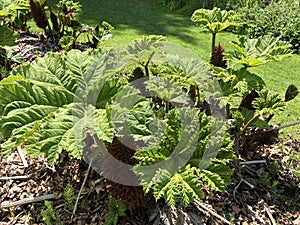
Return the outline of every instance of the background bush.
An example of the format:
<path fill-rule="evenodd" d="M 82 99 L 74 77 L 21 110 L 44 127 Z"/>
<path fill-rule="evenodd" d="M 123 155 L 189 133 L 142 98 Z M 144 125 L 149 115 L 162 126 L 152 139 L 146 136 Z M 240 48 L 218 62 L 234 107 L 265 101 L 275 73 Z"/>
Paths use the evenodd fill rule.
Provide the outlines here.
<path fill-rule="evenodd" d="M 151 0 L 155 3 L 166 7 L 172 10 L 175 10 L 182 13 L 190 15 L 193 12 L 197 9 L 202 8 L 208 9 L 212 9 L 213 7 L 217 7 L 223 9 L 236 9 L 242 7 L 246 7 L 250 8 L 252 7 L 264 5 L 269 0 L 213 0 L 215 1 L 209 0 Z"/>
<path fill-rule="evenodd" d="M 281 40 L 288 41 L 292 46 L 295 52 L 300 53 L 300 6 L 298 1 L 290 0 L 285 1 L 274 1 L 264 7 L 244 8 L 240 8 L 239 10 L 242 16 L 243 24 L 242 30 L 247 32 L 251 38 L 256 38 L 260 36 L 267 35 L 271 35 L 275 37 L 279 37 Z"/>

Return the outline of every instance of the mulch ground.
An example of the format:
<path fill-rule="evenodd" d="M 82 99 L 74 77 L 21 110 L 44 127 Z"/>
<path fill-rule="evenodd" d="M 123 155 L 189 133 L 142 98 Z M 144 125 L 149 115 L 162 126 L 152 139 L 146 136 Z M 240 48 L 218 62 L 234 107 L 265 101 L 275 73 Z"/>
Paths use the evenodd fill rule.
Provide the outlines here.
<path fill-rule="evenodd" d="M 75 214 L 72 216 L 73 209 L 68 206 L 63 194 L 67 184 L 71 184 L 74 191 L 74 203 L 89 167 L 83 160 L 75 160 L 64 151 L 61 155 L 59 161 L 51 168 L 41 156 L 33 159 L 28 157 L 24 151 L 16 152 L 5 159 L 0 155 L 0 224 L 45 224 L 40 211 L 46 208 L 43 201 L 26 204 L 22 204 L 22 201 L 40 196 L 48 196 L 53 193 L 56 197 L 48 200 L 52 202 L 57 217 L 62 224 L 103 224 L 104 216 L 107 212 L 108 194 L 102 177 L 94 171 L 90 171 L 87 181 L 82 189 Z M 240 153 L 240 161 L 263 160 L 267 162 L 241 165 L 237 161 L 231 164 L 236 169 L 232 179 L 232 183 L 223 193 L 211 192 L 202 186 L 204 194 L 202 204 L 206 207 L 236 224 L 276 224 L 300 224 L 300 186 L 299 179 L 293 175 L 288 167 L 293 163 L 289 156 L 292 151 L 300 152 L 300 142 L 291 139 L 286 142 L 260 148 L 254 152 Z M 135 225 L 158 224 L 226 224 L 207 210 L 192 204 L 185 209 L 179 206 L 175 209 L 171 209 L 160 202 L 151 211 L 148 218 L 143 218 L 135 212 L 128 211 L 126 216 L 121 218 L 118 224 L 131 224 Z M 7 203 L 20 203 L 15 206 L 3 208 Z M 20 155 L 24 155 L 26 162 L 22 161 Z"/>

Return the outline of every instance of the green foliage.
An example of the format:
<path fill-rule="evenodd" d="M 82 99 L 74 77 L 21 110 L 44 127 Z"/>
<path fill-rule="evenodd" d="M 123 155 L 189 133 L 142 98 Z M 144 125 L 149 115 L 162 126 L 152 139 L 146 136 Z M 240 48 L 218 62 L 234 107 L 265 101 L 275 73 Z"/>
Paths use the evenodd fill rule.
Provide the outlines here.
<path fill-rule="evenodd" d="M 177 199 L 180 199 L 180 203 L 186 207 L 194 199 L 201 200 L 202 195 L 199 183 L 200 170 L 194 167 L 191 168 L 188 164 L 182 171 L 176 172 L 172 177 L 168 172 L 163 170 L 159 172 L 159 176 L 155 176 L 161 180 L 154 181 L 156 182 L 153 188 L 153 193 L 156 199 L 164 198 L 171 206 L 175 206 L 177 202 Z"/>
<path fill-rule="evenodd" d="M 263 0 L 230 0 L 227 2 L 227 6 L 234 8 L 232 9 L 245 8 L 249 8 L 260 7 L 264 5 L 265 1 Z"/>
<path fill-rule="evenodd" d="M 74 190 L 71 183 L 68 183 L 64 190 L 64 197 L 67 204 L 70 209 L 72 209 L 74 204 Z"/>
<path fill-rule="evenodd" d="M 250 37 L 255 38 L 265 35 L 271 35 L 279 38 L 290 43 L 295 51 L 299 52 L 300 47 L 299 43 L 300 43 L 299 37 L 300 37 L 299 29 L 300 23 L 299 12 L 300 14 L 299 1 L 288 0 L 286 1 L 270 1 L 269 5 L 263 8 L 256 7 L 240 9 L 240 12 L 243 16 L 243 28 L 240 29 L 246 30 L 249 33 Z"/>
<path fill-rule="evenodd" d="M 230 27 L 239 25 L 238 24 L 238 20 L 237 16 L 234 11 L 230 11 L 222 10 L 219 8 L 215 7 L 211 10 L 205 9 L 199 9 L 195 11 L 191 17 L 191 20 L 197 24 L 197 25 L 202 26 L 208 29 L 212 34 L 212 52 L 215 45 L 216 34 Z"/>
<path fill-rule="evenodd" d="M 222 10 L 219 8 L 215 7 L 211 10 L 203 9 L 199 9 L 194 12 L 191 18 L 192 21 L 201 26 L 203 26 L 208 29 L 211 33 L 218 33 L 226 29 L 231 26 L 237 26 L 237 15 L 235 15 L 234 11 L 230 11 Z"/>
<path fill-rule="evenodd" d="M 41 214 L 46 225 L 52 225 L 54 224 L 63 225 L 63 223 L 57 216 L 54 210 L 52 203 L 49 201 L 45 200 L 44 203 L 45 207 L 46 205 L 46 210 L 42 209 L 41 212 Z"/>
<path fill-rule="evenodd" d="M 259 91 L 265 87 L 265 83 L 263 79 L 257 75 L 248 71 L 246 68 L 236 69 L 229 69 L 213 68 L 215 74 L 219 81 L 222 91 L 223 95 L 225 96 L 226 102 L 230 105 L 232 109 L 237 109 L 239 106 L 243 98 L 249 94 L 253 90 Z"/>
<path fill-rule="evenodd" d="M 27 22 L 30 18 L 29 2 L 25 0 L 2 0 L 0 3 L 0 26 L 5 26 L 14 29 L 21 29 L 25 30 L 27 27 Z"/>
<path fill-rule="evenodd" d="M 8 28 L 3 26 L 0 26 L 0 30 L 1 34 L 0 39 L 0 46 L 12 46 L 16 45 L 15 39 L 18 38 L 18 35 Z"/>
<path fill-rule="evenodd" d="M 246 124 L 257 127 L 261 129 L 266 128 L 269 126 L 267 122 L 261 119 L 257 116 L 256 116 L 255 112 L 244 107 L 241 107 L 241 109 L 236 111 L 233 115 L 233 117 L 235 120 L 235 124 L 237 127 L 241 127 Z"/>
<path fill-rule="evenodd" d="M 2 47 L 1 45 L 0 47 L 0 66 L 2 70 L 0 76 L 0 80 L 8 76 L 8 75 L 11 70 L 11 65 L 14 63 L 21 63 L 22 57 L 22 56 L 14 51 L 12 47 L 6 46 Z"/>
<path fill-rule="evenodd" d="M 46 206 L 47 210 L 48 213 L 51 218 L 55 220 L 56 219 L 56 215 L 52 204 L 50 201 L 45 200 L 44 205 Z"/>
<path fill-rule="evenodd" d="M 166 125 L 164 139 L 157 145 L 142 149 L 134 155 L 140 161 L 139 165 L 135 167 L 134 171 L 140 175 L 145 192 L 152 190 L 156 199 L 163 198 L 173 207 L 178 201 L 185 206 L 189 204 L 193 198 L 200 200 L 202 195 L 200 188 L 203 182 L 210 188 L 219 191 L 224 190 L 225 185 L 230 184 L 230 177 L 233 171 L 225 163 L 235 158 L 232 149 L 232 144 L 231 140 L 226 138 L 223 140 L 224 136 L 216 133 L 211 134 L 212 124 L 209 117 L 195 109 L 180 108 L 171 110 L 166 114 L 165 121 Z M 223 141 L 223 143 L 220 150 L 217 155 L 214 155 L 216 149 L 220 148 L 214 143 L 219 143 Z M 208 168 L 200 170 L 201 166 L 205 168 L 205 163 L 209 164 L 209 160 L 213 160 Z"/>
<path fill-rule="evenodd" d="M 108 211 L 105 216 L 105 225 L 117 225 L 117 223 L 119 219 L 119 217 L 125 216 L 126 206 L 124 203 L 117 201 L 113 198 L 111 198 L 109 199 L 108 208 L 109 211 Z"/>
<path fill-rule="evenodd" d="M 36 24 L 39 28 L 43 29 L 47 37 L 50 37 L 55 39 L 59 39 L 59 42 L 64 50 L 69 51 L 77 40 L 80 35 L 86 35 L 89 43 L 91 47 L 96 48 L 99 42 L 102 42 L 111 38 L 112 34 L 113 27 L 106 22 L 102 22 L 102 29 L 98 24 L 93 27 L 81 23 L 76 19 L 81 10 L 81 5 L 77 2 L 71 0 L 67 0 L 59 1 L 56 5 L 52 5 L 46 1 L 40 1 L 30 0 L 31 15 Z"/>
<path fill-rule="evenodd" d="M 52 225 L 51 220 L 51 219 L 45 210 L 42 209 L 41 212 L 41 214 L 46 225 Z"/>
<path fill-rule="evenodd" d="M 253 102 L 253 106 L 256 110 L 256 112 L 260 115 L 268 115 L 275 114 L 275 113 L 284 109 L 285 105 L 284 101 L 280 98 L 278 94 L 274 94 L 270 92 L 272 91 L 267 90 L 263 90 L 259 92 L 259 97 L 254 100 Z"/>
<path fill-rule="evenodd" d="M 213 67 L 214 74 L 218 79 L 227 103 L 227 118 L 233 118 L 235 121 L 235 127 L 239 129 L 241 128 L 242 133 L 246 132 L 247 127 L 254 126 L 262 129 L 268 127 L 268 123 L 275 114 L 285 109 L 285 102 L 289 101 L 296 97 L 298 93 L 298 89 L 294 85 L 290 85 L 286 92 L 285 101 L 280 98 L 278 94 L 273 94 L 268 90 L 266 88 L 264 81 L 257 75 L 249 71 L 249 68 L 263 65 L 269 62 L 275 62 L 287 57 L 291 56 L 292 53 L 287 42 L 281 41 L 277 38 L 269 36 L 264 36 L 257 39 L 246 39 L 245 37 L 241 37 L 238 42 L 234 42 L 234 50 L 227 52 L 226 57 L 229 63 L 229 67 L 225 69 Z"/>
<path fill-rule="evenodd" d="M 55 7 L 51 6 L 45 1 L 40 1 L 30 0 L 30 4 L 31 14 L 37 26 L 45 31 L 46 36 L 51 36 L 62 37 L 67 31 L 68 26 L 73 29 L 79 24 L 75 19 L 76 14 L 80 11 L 80 6 L 78 2 L 64 0 L 59 2 Z M 50 19 L 48 19 L 46 11 L 48 8 L 50 12 Z M 55 14 L 54 10 L 58 11 Z M 52 21 L 50 24 L 48 20 Z"/>
<path fill-rule="evenodd" d="M 218 0 L 214 1 L 206 0 L 199 1 L 197 0 L 153 0 L 155 4 L 161 5 L 166 7 L 170 9 L 171 10 L 175 10 L 179 12 L 184 14 L 189 15 L 195 10 L 200 8 L 211 9 L 215 7 L 222 8 L 220 9 L 225 9 L 235 4 L 236 0 Z"/>
<path fill-rule="evenodd" d="M 233 41 L 235 49 L 227 53 L 227 59 L 229 59 L 233 65 L 240 64 L 246 67 L 253 67 L 262 65 L 268 63 L 268 62 L 279 61 L 284 58 L 290 57 L 292 53 L 289 47 L 288 42 L 281 41 L 277 38 L 270 36 L 263 36 L 256 39 L 248 39 L 244 37 L 240 38 L 238 43 Z"/>
<path fill-rule="evenodd" d="M 15 40 L 18 36 L 17 34 L 10 29 L 4 26 L 0 26 L 0 34 L 1 32 L 0 41 L 0 80 L 8 76 L 8 75 L 11 70 L 11 68 L 12 64 L 17 63 L 21 63 L 22 58 L 20 54 L 19 54 L 14 51 L 12 46 L 16 46 Z"/>
<path fill-rule="evenodd" d="M 188 94 L 184 92 L 182 88 L 188 88 L 192 85 L 198 87 L 197 98 L 199 102 L 213 98 L 220 98 L 211 75 L 206 72 L 206 65 L 201 62 L 188 60 L 184 61 L 157 54 L 159 47 L 164 47 L 162 37 L 149 36 L 141 38 L 118 52 L 113 50 L 103 53 L 99 51 L 89 52 L 70 51 L 62 54 L 50 53 L 30 64 L 24 64 L 13 70 L 12 76 L 5 79 L 0 83 L 0 104 L 0 127 L 2 138 L 10 137 L 2 146 L 2 154 L 7 156 L 21 143 L 31 156 L 44 155 L 50 165 L 54 164 L 62 150 L 66 149 L 76 158 L 82 158 L 83 140 L 86 136 L 85 130 L 90 129 L 103 141 L 110 143 L 115 136 L 131 135 L 136 141 L 144 141 L 147 145 L 139 150 L 135 156 L 140 162 L 135 168 L 135 172 L 140 174 L 146 192 L 152 190 L 156 198 L 165 198 L 169 204 L 174 205 L 178 200 L 185 206 L 194 198 L 201 199 L 200 187 L 203 183 L 214 190 L 221 191 L 229 183 L 232 170 L 226 165 L 229 161 L 235 158 L 232 149 L 232 141 L 226 136 L 222 119 L 214 119 L 203 112 L 200 106 L 196 108 L 194 103 L 188 99 Z M 129 82 L 132 69 L 136 65 L 141 66 L 147 80 L 139 85 L 134 82 Z M 112 213 L 108 214 L 108 223 L 115 223 L 125 209 L 118 209 L 117 203 L 111 203 Z M 144 97 L 140 95 L 142 87 L 151 95 Z M 158 173 L 162 170 L 168 175 L 163 181 Z M 221 99 L 217 99 L 215 105 L 222 108 Z"/>
<path fill-rule="evenodd" d="M 73 48 L 73 44 L 75 40 L 72 36 L 63 36 L 59 41 L 59 43 L 64 51 L 69 51 Z"/>
<path fill-rule="evenodd" d="M 96 133 L 104 140 L 111 141 L 113 136 L 112 130 L 108 121 L 106 112 L 103 108 L 95 110 L 93 107 L 86 109 L 79 104 L 74 103 L 75 92 L 79 81 L 84 74 L 92 76 L 100 72 L 95 67 L 96 63 L 88 67 L 89 63 L 96 58 L 95 53 L 75 51 L 71 51 L 62 57 L 59 53 L 50 53 L 31 64 L 25 64 L 18 67 L 13 71 L 14 76 L 11 76 L 3 80 L 0 84 L 0 92 L 2 97 L 0 99 L 0 112 L 1 116 L 0 120 L 1 134 L 2 138 L 11 136 L 2 146 L 2 154 L 9 155 L 19 144 L 24 143 L 25 148 L 32 157 L 43 153 L 50 164 L 52 164 L 57 160 L 62 149 L 66 149 L 76 158 L 81 158 L 82 154 L 82 147 L 75 134 L 75 129 L 83 129 L 90 123 L 84 119 L 89 116 L 95 118 L 99 123 Z M 106 80 L 102 80 L 104 84 Z"/>

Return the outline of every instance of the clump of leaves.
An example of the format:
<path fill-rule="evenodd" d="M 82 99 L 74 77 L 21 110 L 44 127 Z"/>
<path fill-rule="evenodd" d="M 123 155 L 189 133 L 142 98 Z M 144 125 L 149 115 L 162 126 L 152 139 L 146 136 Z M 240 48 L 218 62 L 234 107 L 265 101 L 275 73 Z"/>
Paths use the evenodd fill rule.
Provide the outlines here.
<path fill-rule="evenodd" d="M 270 35 L 278 38 L 283 41 L 287 41 L 292 47 L 295 52 L 299 53 L 300 47 L 300 38 L 300 33 L 298 28 L 300 24 L 300 20 L 299 15 L 300 11 L 299 6 L 299 1 L 288 0 L 286 1 L 266 1 L 270 3 L 263 8 L 259 7 L 242 8 L 238 9 L 239 12 L 242 17 L 243 25 L 241 30 L 245 31 L 252 38 L 257 38 L 264 35 Z"/>
<path fill-rule="evenodd" d="M 111 198 L 109 199 L 108 208 L 109 211 L 108 211 L 105 216 L 105 225 L 117 225 L 117 223 L 119 219 L 119 217 L 125 216 L 126 206 L 124 203 L 117 201 L 113 198 Z"/>
<path fill-rule="evenodd" d="M 276 113 L 285 109 L 285 102 L 292 100 L 297 96 L 298 90 L 294 85 L 290 85 L 286 92 L 285 99 L 282 99 L 278 94 L 270 92 L 266 87 L 264 81 L 256 74 L 250 73 L 249 68 L 263 65 L 270 62 L 275 62 L 292 55 L 288 42 L 284 42 L 270 36 L 264 36 L 257 39 L 248 39 L 241 37 L 238 42 L 234 42 L 235 49 L 226 53 L 226 57 L 228 64 L 228 68 L 224 69 L 223 68 L 213 67 L 213 71 L 218 79 L 227 103 L 226 108 L 226 115 L 228 119 L 234 118 L 234 124 L 231 131 L 236 136 L 237 142 L 241 148 L 248 146 L 260 144 L 272 144 L 278 135 L 278 130 L 271 129 L 269 122 Z M 266 138 L 258 138 L 263 135 Z"/>
<path fill-rule="evenodd" d="M 79 23 L 76 17 L 79 14 L 81 6 L 78 2 L 66 0 L 59 1 L 59 3 L 55 5 L 48 4 L 48 1 L 42 1 L 30 0 L 30 4 L 31 12 L 33 18 L 36 24 L 39 28 L 43 29 L 47 37 L 54 40 L 59 42 L 64 50 L 69 51 L 73 46 L 79 36 L 83 34 L 87 34 L 88 42 L 92 48 L 97 48 L 98 43 L 106 40 L 112 37 L 112 33 L 113 27 L 106 22 L 102 22 L 102 29 L 98 24 L 94 27 Z M 89 40 L 91 36 L 92 40 Z M 49 18 L 47 16 L 49 13 Z"/>
<path fill-rule="evenodd" d="M 183 87 L 189 90 L 191 85 L 197 86 L 197 99 L 200 103 L 205 100 L 214 102 L 213 115 L 222 118 L 222 100 L 217 89 L 217 83 L 207 71 L 205 64 L 196 60 L 182 60 L 177 58 L 171 59 L 168 55 L 164 61 L 159 47 L 163 45 L 161 37 L 150 36 L 142 38 L 127 46 L 122 51 L 88 52 L 70 51 L 61 55 L 57 53 L 50 53 L 30 64 L 25 64 L 14 69 L 12 75 L 0 82 L 0 94 L 7 97 L 0 99 L 0 122 L 1 138 L 10 137 L 2 146 L 2 154 L 7 156 L 21 143 L 31 156 L 44 155 L 50 165 L 54 164 L 64 148 L 76 158 L 82 158 L 85 138 L 88 130 L 106 144 L 111 143 L 115 137 L 121 137 L 127 134 L 136 141 L 141 141 L 145 143 L 133 156 L 138 163 L 134 168 L 135 173 L 139 175 L 146 193 L 152 193 L 156 199 L 164 198 L 168 204 L 175 205 L 178 201 L 186 207 L 194 198 L 201 200 L 201 185 L 205 184 L 213 190 L 222 191 L 230 181 L 230 177 L 233 172 L 227 164 L 230 160 L 235 159 L 230 138 L 225 133 L 223 120 L 215 119 L 202 111 L 201 107 L 195 107 L 194 101 L 189 101 L 189 95 L 183 91 Z M 147 80 L 129 82 L 133 68 L 140 67 Z M 154 93 L 147 96 L 141 95 L 141 90 L 146 90 L 146 93 Z"/>
<path fill-rule="evenodd" d="M 217 33 L 218 33 L 232 26 L 237 26 L 238 24 L 237 16 L 234 11 L 230 11 L 222 10 L 219 8 L 215 7 L 211 10 L 205 9 L 197 9 L 193 14 L 191 18 L 191 20 L 197 24 L 206 28 L 211 32 L 212 36 L 212 52 L 215 45 L 216 37 Z"/>
<path fill-rule="evenodd" d="M 4 0 L 0 2 L 0 26 L 3 26 L 13 30 L 21 29 L 22 30 L 26 30 L 27 28 L 27 22 L 30 18 L 30 13 L 29 2 L 26 0 Z"/>
<path fill-rule="evenodd" d="M 76 145 L 76 137 L 74 131 L 74 119 L 81 114 L 79 109 L 77 116 L 73 112 L 75 94 L 78 84 L 84 73 L 93 75 L 97 72 L 90 69 L 96 66 L 96 61 L 93 66 L 89 66 L 90 61 L 94 61 L 96 52 L 90 52 L 70 51 L 63 56 L 57 53 L 50 53 L 30 64 L 23 64 L 13 70 L 12 75 L 2 81 L 0 85 L 0 90 L 1 96 L 7 96 L 0 99 L 0 111 L 1 117 L 0 121 L 1 133 L 1 138 L 10 136 L 9 140 L 3 144 L 1 153 L 7 156 L 22 142 L 32 157 L 43 153 L 48 161 L 52 165 L 57 160 L 62 149 L 66 149 L 76 158 L 81 158 L 82 155 L 80 146 Z M 108 123 L 104 126 L 106 118 L 106 114 L 104 109 L 98 109 L 99 117 L 98 119 L 102 118 L 104 123 L 101 127 L 106 129 L 103 133 L 106 137 L 99 135 L 103 140 L 111 141 L 113 136 L 112 131 Z"/>
<path fill-rule="evenodd" d="M 227 53 L 227 59 L 229 59 L 233 65 L 238 64 L 242 65 L 245 67 L 252 67 L 259 66 L 265 64 L 269 62 L 279 61 L 283 59 L 291 56 L 292 52 L 288 43 L 289 42 L 281 41 L 277 38 L 270 36 L 262 36 L 256 39 L 252 39 L 241 37 L 238 42 L 233 42 L 235 49 Z"/>

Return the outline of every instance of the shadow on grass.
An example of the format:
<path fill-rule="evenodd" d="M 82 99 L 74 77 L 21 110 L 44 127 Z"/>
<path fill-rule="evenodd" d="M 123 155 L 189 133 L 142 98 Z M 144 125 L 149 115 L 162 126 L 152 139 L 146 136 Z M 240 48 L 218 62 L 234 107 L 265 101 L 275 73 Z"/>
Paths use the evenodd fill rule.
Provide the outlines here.
<path fill-rule="evenodd" d="M 173 13 L 146 0 L 99 0 L 95 1 L 85 0 L 80 0 L 83 12 L 80 17 L 83 23 L 86 23 L 90 25 L 94 25 L 97 23 L 101 24 L 102 21 L 106 21 L 115 27 L 117 33 L 123 33 L 128 31 L 128 35 L 130 36 L 129 29 L 133 29 L 138 35 L 151 35 L 151 34 L 167 36 L 172 36 L 182 40 L 184 42 L 196 45 L 197 41 L 193 36 L 190 27 L 195 25 L 183 16 Z"/>

